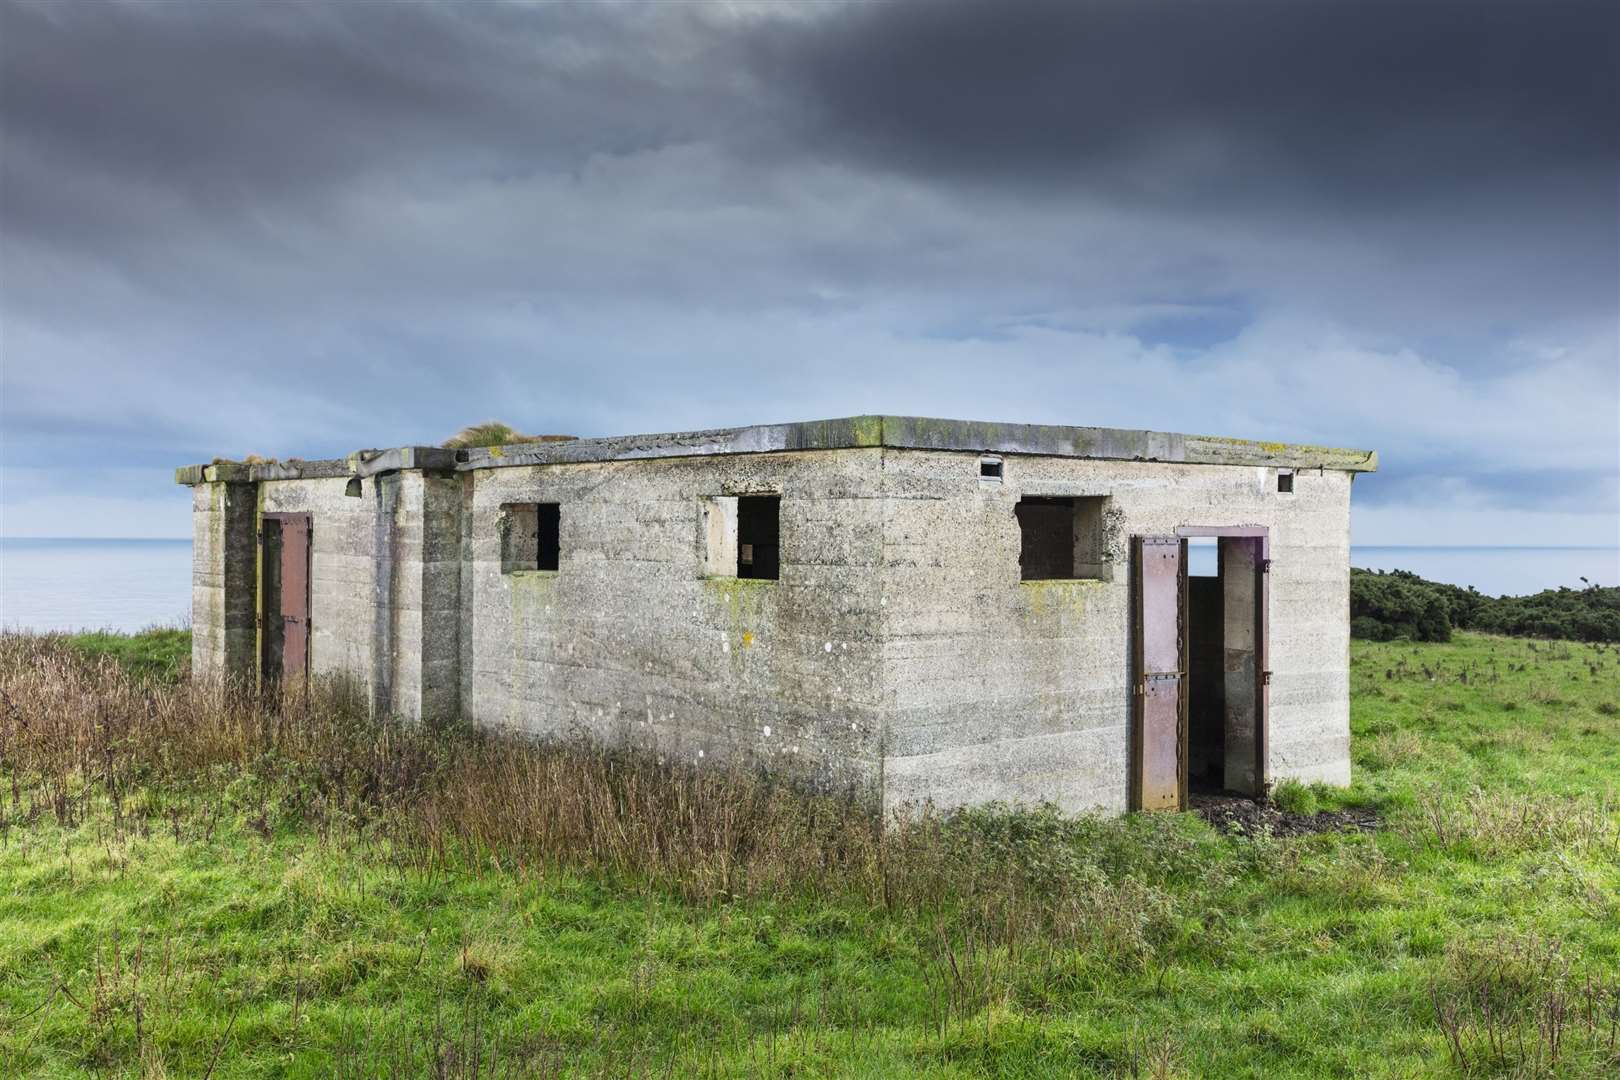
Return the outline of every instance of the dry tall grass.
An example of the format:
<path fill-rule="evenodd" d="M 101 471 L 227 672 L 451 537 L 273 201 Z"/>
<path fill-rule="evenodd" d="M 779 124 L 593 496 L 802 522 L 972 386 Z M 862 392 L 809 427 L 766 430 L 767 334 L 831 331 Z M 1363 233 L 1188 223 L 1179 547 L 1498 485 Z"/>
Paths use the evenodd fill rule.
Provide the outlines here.
<path fill-rule="evenodd" d="M 1125 837 L 1121 823 L 1065 819 L 1054 813 L 919 814 L 882 823 L 858 795 L 813 795 L 746 768 L 668 766 L 645 755 L 576 744 L 536 743 L 459 726 L 440 729 L 372 719 L 342 684 L 320 682 L 275 700 L 217 682 L 190 679 L 171 686 L 132 678 L 110 659 L 86 659 L 42 637 L 0 636 L 0 769 L 10 797 L 0 796 L 0 826 L 49 814 L 69 825 L 98 810 L 147 828 L 216 807 L 215 792 L 247 781 L 259 802 L 248 823 L 267 832 L 289 822 L 329 835 L 380 838 L 394 857 L 428 867 L 449 863 L 539 869 L 560 867 L 607 874 L 704 904 L 762 895 L 840 896 L 878 907 L 946 918 L 962 947 L 1012 949 L 1021 941 L 1090 944 L 1122 966 L 1144 963 L 1174 926 L 1171 894 L 1144 879 L 1190 868 L 1198 861 L 1174 827 Z"/>

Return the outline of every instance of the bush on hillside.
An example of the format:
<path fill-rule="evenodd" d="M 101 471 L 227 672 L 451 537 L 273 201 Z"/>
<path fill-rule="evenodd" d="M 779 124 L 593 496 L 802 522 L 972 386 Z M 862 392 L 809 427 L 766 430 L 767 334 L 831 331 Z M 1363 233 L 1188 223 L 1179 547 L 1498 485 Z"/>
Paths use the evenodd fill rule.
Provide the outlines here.
<path fill-rule="evenodd" d="M 1382 641 L 1403 638 L 1418 641 L 1446 642 L 1452 638 L 1451 600 L 1428 582 L 1406 572 L 1383 573 L 1351 569 L 1351 603 L 1352 633 L 1358 637 Z"/>
<path fill-rule="evenodd" d="M 1620 588 L 1591 585 L 1582 589 L 1559 588 L 1521 597 L 1487 597 L 1475 589 L 1428 581 L 1408 571 L 1351 570 L 1351 636 L 1369 640 L 1449 641 L 1454 628 L 1509 635 L 1606 642 L 1620 641 Z"/>

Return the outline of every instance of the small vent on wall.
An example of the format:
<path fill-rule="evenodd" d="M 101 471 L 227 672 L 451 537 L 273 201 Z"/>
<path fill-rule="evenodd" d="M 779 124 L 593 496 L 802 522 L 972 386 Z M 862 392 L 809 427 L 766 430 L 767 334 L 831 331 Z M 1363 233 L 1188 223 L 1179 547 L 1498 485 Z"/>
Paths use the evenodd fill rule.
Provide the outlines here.
<path fill-rule="evenodd" d="M 1293 493 L 1294 489 L 1294 472 L 1290 470 L 1279 470 L 1277 477 L 1277 491 L 1280 493 Z"/>
<path fill-rule="evenodd" d="M 998 482 L 1003 479 L 1003 462 L 1001 458 L 987 456 L 980 459 L 979 474 L 981 481 Z"/>

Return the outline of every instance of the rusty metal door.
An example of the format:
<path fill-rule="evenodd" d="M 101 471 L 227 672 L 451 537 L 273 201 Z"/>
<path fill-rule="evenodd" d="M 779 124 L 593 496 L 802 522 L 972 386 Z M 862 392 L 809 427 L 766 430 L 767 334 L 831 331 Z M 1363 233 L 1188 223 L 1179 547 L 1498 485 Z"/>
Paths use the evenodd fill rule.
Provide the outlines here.
<path fill-rule="evenodd" d="M 312 519 L 308 513 L 264 515 L 261 537 L 263 560 L 261 626 L 262 673 L 269 679 L 302 679 L 307 676 L 310 632 L 310 570 Z"/>
<path fill-rule="evenodd" d="M 1131 808 L 1180 810 L 1186 806 L 1187 763 L 1186 606 L 1186 542 L 1179 537 L 1139 536 L 1132 538 L 1133 646 L 1132 690 L 1133 706 Z"/>
<path fill-rule="evenodd" d="M 281 615 L 283 627 L 282 678 L 304 677 L 307 673 L 310 626 L 310 555 L 312 526 L 310 514 L 288 515 L 282 522 L 281 567 Z"/>

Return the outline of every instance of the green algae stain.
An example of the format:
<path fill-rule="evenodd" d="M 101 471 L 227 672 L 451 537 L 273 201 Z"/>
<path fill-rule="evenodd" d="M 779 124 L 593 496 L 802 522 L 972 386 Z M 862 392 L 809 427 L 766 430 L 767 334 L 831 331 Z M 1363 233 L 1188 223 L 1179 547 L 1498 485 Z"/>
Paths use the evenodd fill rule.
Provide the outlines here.
<path fill-rule="evenodd" d="M 883 433 L 884 425 L 882 416 L 860 416 L 852 419 L 852 440 L 856 446 L 866 447 L 881 446 L 883 442 Z"/>
<path fill-rule="evenodd" d="M 543 614 L 552 601 L 559 572 L 547 570 L 521 570 L 509 572 L 506 576 L 509 582 L 513 636 L 516 641 L 518 631 L 532 624 L 534 619 Z"/>
<path fill-rule="evenodd" d="M 1024 600 L 1026 618 L 1031 621 L 1068 618 L 1080 619 L 1084 617 L 1091 598 L 1108 587 L 1108 583 L 1092 579 L 1051 579 L 1020 582 L 1022 596 Z"/>
<path fill-rule="evenodd" d="M 775 616 L 773 610 L 779 582 L 769 580 L 722 577 L 703 578 L 703 590 L 713 604 L 721 608 L 720 626 L 725 633 L 730 653 L 734 661 L 738 661 L 742 652 L 754 648 L 758 643 L 761 628 Z"/>

